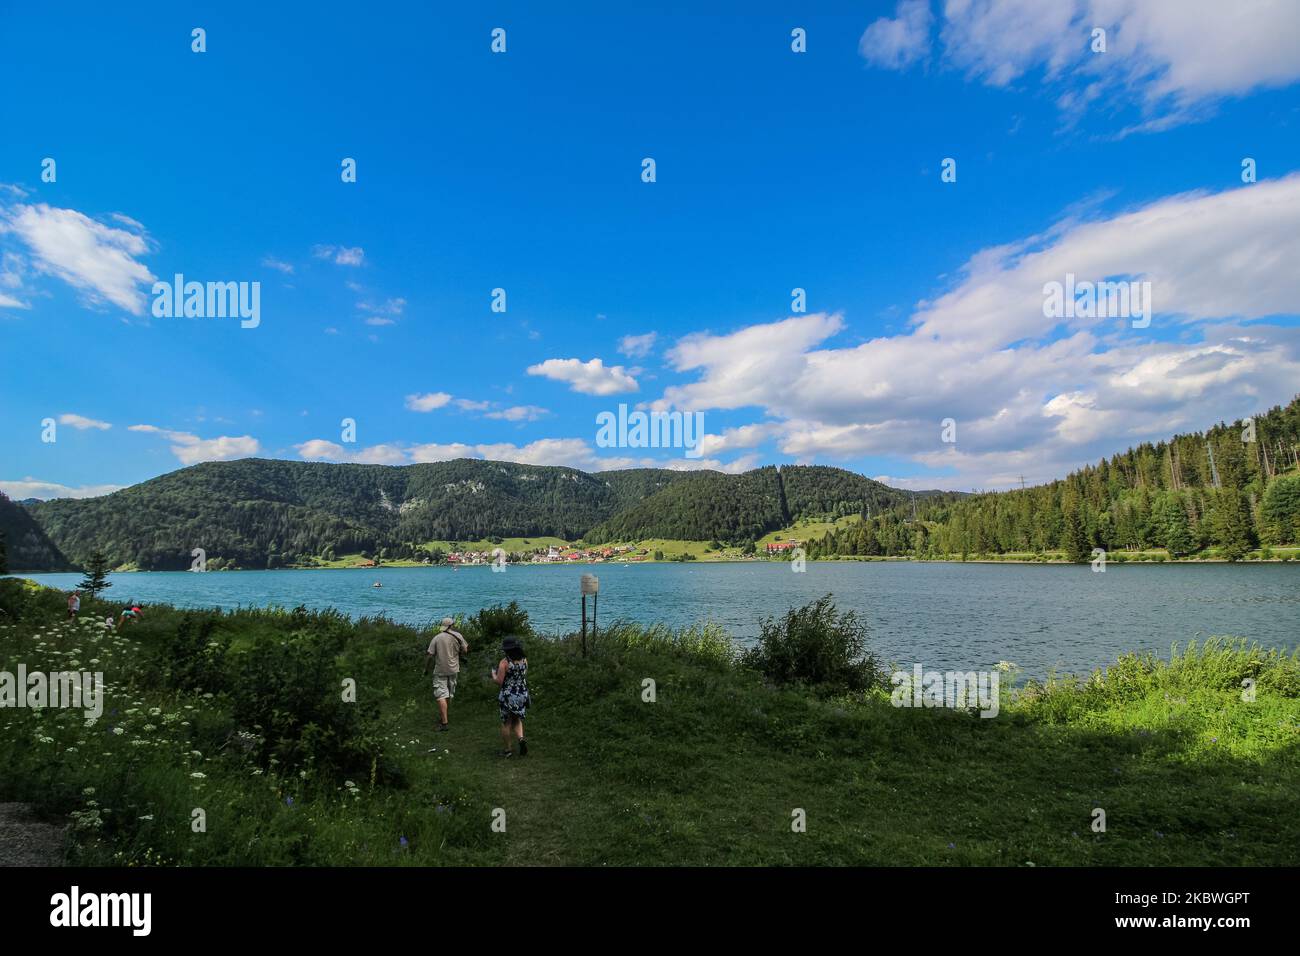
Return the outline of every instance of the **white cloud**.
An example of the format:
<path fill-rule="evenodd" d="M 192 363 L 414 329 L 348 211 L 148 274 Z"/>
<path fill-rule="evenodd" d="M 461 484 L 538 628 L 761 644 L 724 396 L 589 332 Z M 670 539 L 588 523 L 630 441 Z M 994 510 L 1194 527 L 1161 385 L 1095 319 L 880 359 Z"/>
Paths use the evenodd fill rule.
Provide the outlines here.
<path fill-rule="evenodd" d="M 313 247 L 312 252 L 316 258 L 333 262 L 340 265 L 353 266 L 361 266 L 364 261 L 364 250 L 359 247 L 346 247 L 323 244 L 319 244 Z"/>
<path fill-rule="evenodd" d="M 294 446 L 303 460 L 345 462 L 372 462 L 394 464 L 438 462 L 464 458 L 482 459 L 540 465 L 566 466 L 590 472 L 639 467 L 660 467 L 681 470 L 708 469 L 731 472 L 748 470 L 756 465 L 758 456 L 752 455 L 727 463 L 712 459 L 660 459 L 626 456 L 602 456 L 583 438 L 544 438 L 521 445 L 512 443 L 431 443 L 406 446 L 384 445 L 353 452 L 332 441 L 315 439 Z"/>
<path fill-rule="evenodd" d="M 145 313 L 146 297 L 138 286 L 154 281 L 154 275 L 135 258 L 149 252 L 149 242 L 145 236 L 103 224 L 75 210 L 52 207 L 44 203 L 32 205 L 19 204 L 0 212 L 0 232 L 14 234 L 28 247 L 35 271 L 55 276 L 81 291 L 88 302 L 97 305 L 107 302 L 135 315 Z"/>
<path fill-rule="evenodd" d="M 63 413 L 58 419 L 58 423 L 80 430 L 90 429 L 107 430 L 113 426 L 108 422 L 97 420 L 72 413 Z"/>
<path fill-rule="evenodd" d="M 705 437 L 705 454 L 771 434 L 782 452 L 799 460 L 844 461 L 867 455 L 903 456 L 929 470 L 922 487 L 1005 487 L 1053 478 L 1129 446 L 1245 416 L 1292 398 L 1300 381 L 1300 327 L 1268 321 L 1300 310 L 1300 179 L 1299 175 L 1220 192 L 1172 196 L 1107 218 L 1069 220 L 1021 242 L 982 251 L 968 262 L 949 292 L 918 304 L 906 333 L 836 348 L 826 342 L 844 326 L 839 316 L 809 315 L 742 329 L 727 335 L 690 335 L 668 353 L 678 369 L 699 371 L 697 381 L 668 388 L 655 406 L 703 411 L 754 406 L 776 421 Z M 1126 275 L 1150 281 L 1156 309 L 1149 329 L 1134 328 L 1125 319 L 1044 319 L 1044 282 L 1064 281 L 1067 271 L 1084 280 Z M 957 421 L 957 444 L 941 442 L 941 421 L 949 416 Z"/>
<path fill-rule="evenodd" d="M 896 17 L 892 19 L 883 17 L 875 21 L 866 29 L 859 42 L 859 53 L 872 65 L 889 69 L 903 69 L 926 56 L 930 46 L 930 30 L 932 22 L 929 0 L 901 0 L 896 9 Z"/>
<path fill-rule="evenodd" d="M 266 256 L 261 261 L 263 266 L 277 270 L 287 275 L 293 275 L 295 270 L 293 265 L 271 256 Z"/>
<path fill-rule="evenodd" d="M 549 414 L 548 410 L 539 406 L 527 405 L 513 406 L 487 413 L 485 417 L 489 418 L 514 422 L 531 422 Z"/>
<path fill-rule="evenodd" d="M 1245 95 L 1257 89 L 1289 85 L 1300 79 L 1300 5 L 1290 0 L 1097 0 L 949 0 L 944 6 L 940 37 L 945 63 L 990 86 L 1006 87 L 1040 71 L 1043 83 L 1056 91 L 1059 107 L 1072 114 L 1095 101 L 1136 107 L 1145 119 L 1129 129 L 1160 129 L 1203 115 L 1218 98 Z M 921 0 L 904 0 L 897 19 L 873 22 L 862 38 L 861 53 L 873 65 L 900 70 L 922 58 L 928 50 L 928 15 Z M 1107 52 L 1095 54 L 1091 48 L 1093 27 L 1106 29 Z"/>
<path fill-rule="evenodd" d="M 641 335 L 628 335 L 621 338 L 618 348 L 619 352 L 632 358 L 643 358 L 651 352 L 657 339 L 657 333 L 652 331 Z"/>
<path fill-rule="evenodd" d="M 314 439 L 293 446 L 303 460 L 395 465 L 407 464 L 406 454 L 400 447 L 389 444 L 381 444 L 355 450 L 345 449 L 342 445 L 322 439 Z"/>
<path fill-rule="evenodd" d="M 57 498 L 85 498 L 102 496 L 120 490 L 126 486 L 113 484 L 70 486 L 57 483 L 40 481 L 29 476 L 21 480 L 8 481 L 0 480 L 0 490 L 13 500 L 22 500 L 28 498 L 35 498 L 46 500 Z"/>
<path fill-rule="evenodd" d="M 790 318 L 776 323 L 753 326 L 725 336 L 698 333 L 685 337 L 666 354 L 676 371 L 704 370 L 704 376 L 694 384 L 667 388 L 662 399 L 652 406 L 661 411 L 671 406 L 686 411 L 700 411 L 711 408 L 732 409 L 767 403 L 773 394 L 796 387 L 803 370 L 802 353 L 843 329 L 843 317 L 837 314 L 814 313 Z"/>
<path fill-rule="evenodd" d="M 407 409 L 419 412 L 429 412 L 447 405 L 453 399 L 450 394 L 443 392 L 434 393 L 414 394 L 406 396 L 405 405 Z"/>
<path fill-rule="evenodd" d="M 576 358 L 564 359 L 551 359 L 528 367 L 527 373 L 544 377 L 569 384 L 572 390 L 580 393 L 603 396 L 638 391 L 639 385 L 623 366 L 605 366 L 601 358 L 594 358 L 585 363 Z"/>
<path fill-rule="evenodd" d="M 477 450 L 477 446 L 461 443 L 430 443 L 413 446 L 408 451 L 409 460 L 414 463 L 447 461 L 462 458 L 482 457 Z"/>
<path fill-rule="evenodd" d="M 193 465 L 201 462 L 229 460 L 253 456 L 260 450 L 260 443 L 251 436 L 221 436 L 210 439 L 203 439 L 191 433 L 163 429 L 155 425 L 139 424 L 128 426 L 129 431 L 157 434 L 173 443 L 170 450 L 183 465 Z"/>

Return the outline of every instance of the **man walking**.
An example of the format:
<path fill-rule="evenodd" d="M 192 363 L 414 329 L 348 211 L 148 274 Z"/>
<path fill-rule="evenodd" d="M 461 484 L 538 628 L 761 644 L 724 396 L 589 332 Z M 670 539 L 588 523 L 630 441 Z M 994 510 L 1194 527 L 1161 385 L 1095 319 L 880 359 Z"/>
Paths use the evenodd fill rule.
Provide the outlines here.
<path fill-rule="evenodd" d="M 448 701 L 454 697 L 460 665 L 460 657 L 469 651 L 469 647 L 463 636 L 452 628 L 453 618 L 445 617 L 441 623 L 441 629 L 433 638 L 428 647 L 424 669 L 427 674 L 430 661 L 434 662 L 433 692 L 438 705 L 440 718 L 438 731 L 448 731 Z"/>

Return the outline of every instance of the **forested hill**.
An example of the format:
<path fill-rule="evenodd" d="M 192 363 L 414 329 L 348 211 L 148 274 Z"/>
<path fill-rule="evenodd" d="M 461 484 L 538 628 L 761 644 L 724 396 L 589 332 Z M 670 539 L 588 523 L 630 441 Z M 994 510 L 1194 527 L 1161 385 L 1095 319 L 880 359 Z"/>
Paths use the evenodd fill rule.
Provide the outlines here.
<path fill-rule="evenodd" d="M 49 539 L 40 526 L 24 508 L 0 492 L 0 534 L 3 538 L 5 556 L 4 564 L 10 572 L 63 571 L 71 567 L 67 559 Z"/>
<path fill-rule="evenodd" d="M 647 468 L 589 474 L 576 469 L 471 459 L 396 467 L 250 459 L 194 465 L 99 498 L 62 499 L 29 505 L 30 511 L 60 549 L 79 565 L 99 548 L 113 565 L 162 570 L 188 568 L 193 548 L 203 548 L 212 567 L 276 568 L 313 559 L 361 553 L 390 559 L 418 557 L 427 542 L 552 535 L 572 542 L 600 527 L 600 538 L 678 537 L 743 543 L 805 514 L 854 513 L 870 502 L 880 508 L 903 493 L 838 468 L 762 468 L 740 475 Z M 684 494 L 664 497 L 680 484 Z"/>
<path fill-rule="evenodd" d="M 803 517 L 835 517 L 885 509 L 911 500 L 910 495 L 849 471 L 824 466 L 768 466 L 737 475 L 708 472 L 694 473 L 592 529 L 585 537 L 591 542 L 644 540 L 653 538 L 719 541 L 740 546 Z"/>
<path fill-rule="evenodd" d="M 391 558 L 416 557 L 418 545 L 437 540 L 475 540 L 495 536 L 551 535 L 572 540 L 598 522 L 686 476 L 678 471 L 638 469 L 592 475 L 574 469 L 466 459 L 404 466 L 338 464 L 248 459 L 195 465 L 99 498 L 54 500 L 30 506 L 32 514 L 72 560 L 83 564 L 98 547 L 115 567 L 130 564 L 147 569 L 189 568 L 193 548 L 203 548 L 211 563 L 249 568 L 281 567 L 308 558 L 360 553 Z"/>
<path fill-rule="evenodd" d="M 1059 551 L 1076 561 L 1088 559 L 1095 547 L 1114 551 L 1166 549 L 1176 558 L 1211 549 L 1218 556 L 1236 560 L 1257 546 L 1300 544 L 1300 396 L 1285 407 L 1276 407 L 1249 422 L 1221 423 L 1204 433 L 1181 435 L 1157 444 L 1143 444 L 1051 483 L 1022 490 L 967 496 L 957 500 L 933 498 L 920 502 L 917 522 L 903 506 L 873 517 L 871 521 L 833 533 L 810 546 L 810 556 L 849 555 L 906 555 L 932 557 Z"/>

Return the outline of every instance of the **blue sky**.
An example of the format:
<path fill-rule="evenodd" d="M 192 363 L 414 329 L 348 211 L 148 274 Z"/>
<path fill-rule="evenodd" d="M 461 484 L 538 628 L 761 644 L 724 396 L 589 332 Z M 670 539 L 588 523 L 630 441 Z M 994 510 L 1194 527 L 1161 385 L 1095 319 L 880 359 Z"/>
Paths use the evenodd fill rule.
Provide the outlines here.
<path fill-rule="evenodd" d="M 0 62 L 27 82 L 0 104 L 0 322 L 4 375 L 0 385 L 0 489 L 15 497 L 100 493 L 203 460 L 249 456 L 404 463 L 470 455 L 594 469 L 644 464 L 736 470 L 782 461 L 836 464 L 907 487 L 999 487 L 1048 479 L 1132 443 L 1251 414 L 1300 392 L 1300 95 L 1300 5 L 1260 0 L 1232 17 L 1217 4 L 1109 1 L 822 4 L 816 16 L 794 4 L 674 5 L 622 14 L 571 3 L 542 14 L 521 3 L 461 12 L 403 5 L 135 4 L 127 14 L 97 5 L 0 5 Z M 1095 280 L 1123 274 L 1152 282 L 1156 319 L 1144 330 L 1123 319 L 1058 323 L 1042 317 L 1042 282 L 1069 273 Z M 596 447 L 596 415 L 622 404 L 705 413 L 704 453 Z M 155 318 L 151 285 L 179 273 L 198 281 L 261 282 L 260 324 L 246 330 L 233 318 Z M 357 183 L 341 182 L 342 158 L 357 160 Z M 1096 25 L 1108 30 L 1105 54 L 1089 49 Z M 791 312 L 793 288 L 807 290 L 807 312 Z M 506 29 L 506 53 L 491 52 L 491 30 Z M 957 442 L 940 441 L 943 418 L 956 420 Z M 206 30 L 206 53 L 192 52 L 192 28 Z M 1256 160 L 1258 182 L 1242 183 L 1245 157 Z M 946 157 L 957 160 L 957 182 L 940 180 Z M 793 28 L 806 30 L 807 52 L 791 50 Z M 506 312 L 491 312 L 494 288 L 506 289 Z M 656 182 L 641 181 L 643 158 L 656 160 Z M 56 442 L 41 441 L 44 419 L 58 421 Z M 356 442 L 343 442 L 342 419 L 356 420 Z M 42 181 L 44 159 L 55 159 L 56 181 Z"/>

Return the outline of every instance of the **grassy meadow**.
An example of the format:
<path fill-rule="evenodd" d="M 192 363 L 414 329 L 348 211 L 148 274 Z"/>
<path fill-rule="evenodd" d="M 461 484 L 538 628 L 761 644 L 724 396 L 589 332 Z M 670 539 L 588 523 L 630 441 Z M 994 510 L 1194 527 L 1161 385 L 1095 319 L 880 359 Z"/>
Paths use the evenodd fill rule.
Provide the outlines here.
<path fill-rule="evenodd" d="M 486 676 L 504 633 L 528 632 L 525 612 L 489 608 L 461 622 L 471 647 L 446 733 L 437 733 L 429 680 L 420 674 L 429 634 L 385 621 L 303 611 L 188 612 L 155 605 L 119 633 L 103 622 L 115 605 L 85 600 L 81 621 L 66 622 L 63 594 L 10 578 L 0 581 L 0 670 L 102 670 L 109 686 L 103 716 L 92 724 L 72 710 L 0 709 L 0 800 L 29 802 L 45 819 L 70 824 L 67 862 L 97 865 L 813 865 L 1296 865 L 1300 858 L 1300 659 L 1224 640 L 1177 649 L 1170 660 L 1125 656 L 1102 675 L 1024 684 L 992 720 L 959 710 L 895 708 L 873 657 L 852 672 L 832 666 L 799 675 L 787 666 L 853 649 L 850 623 L 834 614 L 772 621 L 766 658 L 738 655 L 725 634 L 708 625 L 676 631 L 619 624 L 601 633 L 584 658 L 577 636 L 527 637 L 533 703 L 527 723 L 528 757 L 501 758 L 495 686 Z M 1092 831 L 1095 807 L 1106 811 L 1106 832 Z M 806 815 L 806 833 L 791 828 L 796 809 Z M 1255 700 L 1242 700 L 1245 678 L 1255 680 Z M 342 699 L 355 680 L 355 703 Z"/>

